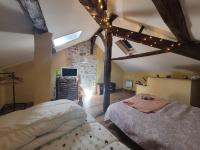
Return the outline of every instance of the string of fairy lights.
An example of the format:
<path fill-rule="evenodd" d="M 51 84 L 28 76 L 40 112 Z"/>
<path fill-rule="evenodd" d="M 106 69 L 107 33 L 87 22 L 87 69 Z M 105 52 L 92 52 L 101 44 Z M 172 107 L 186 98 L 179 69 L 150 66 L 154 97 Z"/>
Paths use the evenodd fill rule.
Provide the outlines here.
<path fill-rule="evenodd" d="M 182 44 L 183 43 L 171 41 L 156 37 L 151 36 L 144 34 L 139 33 L 137 32 L 131 31 L 117 27 L 111 27 L 113 28 L 112 32 L 113 30 L 113 35 L 119 37 L 136 42 L 141 43 L 145 45 L 149 45 L 148 46 L 157 48 L 168 51 L 173 51 L 173 49 L 174 49 L 181 46 Z"/>
<path fill-rule="evenodd" d="M 109 14 L 108 10 L 104 10 L 103 11 L 104 7 L 102 0 L 98 0 L 98 6 L 97 10 L 88 6 L 85 6 L 85 7 L 91 15 L 96 21 L 104 30 L 106 32 L 111 31 L 114 36 L 120 37 L 124 39 L 129 40 L 136 42 L 141 43 L 148 46 L 157 48 L 168 51 L 173 51 L 173 49 L 174 49 L 181 46 L 182 44 L 181 42 L 177 42 L 171 41 L 164 39 L 136 32 L 124 29 L 117 27 L 113 27 L 110 21 L 110 12 Z M 138 36 L 135 36 L 136 34 L 143 38 L 139 38 L 138 40 Z M 100 15 L 96 12 L 101 12 L 101 15 Z M 117 28 L 116 30 L 114 29 Z"/>

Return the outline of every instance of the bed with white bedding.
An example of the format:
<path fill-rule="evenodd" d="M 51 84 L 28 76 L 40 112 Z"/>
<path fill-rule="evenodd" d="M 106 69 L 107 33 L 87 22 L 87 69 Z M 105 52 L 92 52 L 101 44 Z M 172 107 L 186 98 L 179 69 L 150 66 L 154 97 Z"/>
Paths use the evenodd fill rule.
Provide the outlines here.
<path fill-rule="evenodd" d="M 125 145 L 121 144 L 110 132 L 101 125 L 95 121 L 95 119 L 89 115 L 79 106 L 72 101 L 64 100 L 60 100 L 56 101 L 48 102 L 40 104 L 28 109 L 11 113 L 0 117 L 0 149 L 5 150 L 10 150 L 19 149 L 26 150 L 37 149 L 60 150 L 64 149 L 75 150 L 101 150 L 99 149 L 105 150 L 109 149 L 118 150 L 124 150 L 128 149 Z"/>
<path fill-rule="evenodd" d="M 138 144 L 145 149 L 150 150 L 200 150 L 200 109 L 195 107 L 185 105 L 181 105 L 175 102 L 170 103 L 159 110 L 155 112 L 150 112 L 148 113 L 142 112 L 135 108 L 131 107 L 122 101 L 110 105 L 105 115 L 105 120 L 110 120 L 117 126 L 129 137 Z"/>

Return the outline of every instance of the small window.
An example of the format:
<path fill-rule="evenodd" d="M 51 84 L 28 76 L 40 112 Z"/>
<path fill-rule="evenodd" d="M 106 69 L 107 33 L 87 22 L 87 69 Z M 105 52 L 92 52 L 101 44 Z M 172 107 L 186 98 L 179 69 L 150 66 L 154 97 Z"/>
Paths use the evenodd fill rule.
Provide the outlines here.
<path fill-rule="evenodd" d="M 82 32 L 83 31 L 79 31 L 68 35 L 63 36 L 59 38 L 54 39 L 53 42 L 55 47 L 57 47 L 65 44 L 79 38 Z"/>
<path fill-rule="evenodd" d="M 125 87 L 127 89 L 132 89 L 133 87 L 133 80 L 126 80 Z"/>

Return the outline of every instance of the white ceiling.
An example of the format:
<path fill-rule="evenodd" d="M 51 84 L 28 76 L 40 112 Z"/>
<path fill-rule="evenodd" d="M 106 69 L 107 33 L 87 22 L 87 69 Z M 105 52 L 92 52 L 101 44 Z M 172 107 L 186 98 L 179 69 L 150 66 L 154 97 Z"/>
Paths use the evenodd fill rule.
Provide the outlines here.
<path fill-rule="evenodd" d="M 58 51 L 89 39 L 99 27 L 98 25 L 83 7 L 78 0 L 61 0 L 57 1 L 53 0 L 39 0 L 41 7 L 49 32 L 53 33 L 53 39 L 65 35 L 70 34 L 77 31 L 82 30 L 83 32 L 80 38 L 69 43 L 57 49 Z M 140 29 L 140 24 L 144 24 L 148 27 L 142 32 L 145 33 L 168 39 L 175 40 L 174 36 L 167 27 L 158 13 L 151 0 L 108 0 L 109 4 L 109 9 L 119 15 L 119 18 L 115 20 L 113 24 L 117 26 L 137 31 Z M 27 58 L 30 57 L 32 44 L 30 40 L 34 37 L 26 33 L 31 33 L 31 23 L 23 13 L 18 4 L 17 1 L 9 0 L 0 0 L 0 14 L 4 24 L 0 23 L 0 40 L 4 39 L 5 43 L 0 42 L 0 54 L 12 59 L 14 57 L 5 53 L 6 49 L 13 51 L 12 54 L 23 53 L 21 45 L 30 52 Z M 163 71 L 182 70 L 184 69 L 193 71 L 200 66 L 200 62 L 195 60 L 174 54 L 168 53 L 169 54 L 164 54 L 142 58 L 120 61 L 114 61 L 126 71 Z M 200 40 L 200 31 L 198 27 L 200 24 L 200 0 L 181 0 L 182 4 L 188 24 L 191 29 L 191 32 L 194 38 Z M 138 53 L 155 50 L 154 48 L 131 42 Z M 115 57 L 124 56 L 121 50 L 113 43 L 113 58 Z M 19 42 L 16 42 L 16 47 L 9 46 L 10 41 L 13 41 L 11 33 L 17 38 L 18 37 Z M 4 64 L 4 61 L 0 60 L 1 67 L 9 64 L 8 62 Z M 97 44 L 103 48 L 101 43 L 98 39 Z M 119 39 L 115 37 L 113 41 L 117 41 Z M 23 44 L 20 43 L 20 39 L 24 41 Z M 29 42 L 25 42 L 24 40 L 29 40 Z M 6 34 L 11 37 L 4 36 Z"/>
<path fill-rule="evenodd" d="M 17 33 L 32 33 L 32 26 L 30 21 L 26 15 L 25 15 L 18 2 L 16 1 L 18 0 L 0 0 L 0 16 L 1 20 L 0 25 L 0 31 L 14 32 Z"/>
<path fill-rule="evenodd" d="M 10 66 L 22 63 L 33 60 L 34 52 L 34 37 L 29 34 L 16 33 L 6 32 L 0 32 L 0 68 L 10 67 Z"/>
<path fill-rule="evenodd" d="M 24 13 L 17 1 L 18 0 L 0 0 L 0 19 L 1 17 L 0 26 L 0 68 L 3 68 L 11 66 L 15 64 L 17 64 L 32 60 L 33 59 L 34 45 L 34 37 L 32 34 L 32 26 L 30 21 L 26 15 Z"/>
<path fill-rule="evenodd" d="M 58 51 L 76 44 L 87 40 L 91 38 L 92 35 L 96 32 L 99 27 L 98 25 L 82 6 L 79 2 L 78 0 L 59 0 L 59 2 L 54 0 L 39 0 L 44 17 L 48 28 L 49 32 L 53 33 L 53 39 L 69 34 L 73 33 L 77 31 L 82 30 L 83 32 L 80 38 L 66 44 L 61 47 L 56 48 L 57 50 Z"/>
<path fill-rule="evenodd" d="M 136 31 L 139 31 L 141 24 L 145 24 L 147 28 L 142 32 L 150 35 L 159 37 L 167 39 L 176 40 L 174 36 L 168 28 L 160 16 L 152 2 L 153 1 L 147 0 L 109 0 L 109 9 L 119 15 L 119 18 L 116 19 L 113 24 L 120 27 Z M 193 72 L 200 73 L 200 61 L 199 61 L 182 56 L 176 54 L 170 53 L 166 53 L 168 54 L 163 54 L 152 56 L 134 59 L 115 61 L 123 70 L 128 72 L 139 71 L 189 71 Z M 186 19 L 192 35 L 195 39 L 200 40 L 200 30 L 197 28 L 200 24 L 200 1 L 196 0 L 182 0 L 181 2 L 185 13 Z M 151 47 L 140 44 L 134 42 L 130 42 L 137 52 L 138 53 L 157 50 Z M 121 50 L 116 46 L 115 41 L 120 40 L 114 36 L 113 42 L 114 40 L 113 45 L 112 58 L 120 57 L 125 56 Z M 98 38 L 98 45 L 103 48 L 103 46 Z"/>

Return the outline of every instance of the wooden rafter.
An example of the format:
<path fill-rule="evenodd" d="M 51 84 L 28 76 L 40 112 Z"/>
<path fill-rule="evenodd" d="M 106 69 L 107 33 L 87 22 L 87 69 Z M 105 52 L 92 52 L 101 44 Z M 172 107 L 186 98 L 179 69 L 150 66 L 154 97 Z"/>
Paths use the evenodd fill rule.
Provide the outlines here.
<path fill-rule="evenodd" d="M 97 34 L 99 35 L 94 36 L 90 39 L 91 45 L 90 53 L 92 56 L 94 49 L 95 43 L 98 36 L 100 37 L 104 45 L 105 45 L 105 38 L 103 34 L 101 33 Z"/>
<path fill-rule="evenodd" d="M 139 33 L 142 33 L 145 27 L 145 26 L 142 25 L 139 31 Z"/>
<path fill-rule="evenodd" d="M 93 35 L 90 40 L 91 44 L 90 51 L 91 56 L 93 53 L 96 40 L 96 38 L 100 35 L 103 30 L 101 27 L 93 34 Z M 102 38 L 102 40 L 103 40 L 103 39 Z"/>
<path fill-rule="evenodd" d="M 91 44 L 90 49 L 90 54 L 93 55 L 94 51 L 95 42 L 97 37 L 98 36 L 93 36 L 90 40 Z"/>
<path fill-rule="evenodd" d="M 178 42 L 171 41 L 164 39 L 153 36 L 148 35 L 146 34 L 140 33 L 126 29 L 120 28 L 121 27 L 112 26 L 112 30 L 113 36 L 118 36 L 116 37 L 124 38 L 128 40 L 143 44 L 149 46 L 156 48 L 166 50 L 170 50 L 178 47 L 182 44 Z"/>
<path fill-rule="evenodd" d="M 106 0 L 79 0 L 79 1 L 85 8 L 94 19 L 99 25 L 99 26 L 103 28 L 104 30 L 110 26 L 111 26 L 112 21 L 115 19 L 116 19 L 117 15 L 116 15 L 112 13 L 111 13 L 109 17 L 107 12 L 106 8 L 107 10 Z"/>
<path fill-rule="evenodd" d="M 113 26 L 112 27 L 112 31 L 113 35 L 119 37 L 124 38 L 128 40 L 132 41 L 156 48 L 170 52 L 171 52 L 184 56 L 188 57 L 193 59 L 200 60 L 200 45 L 199 43 L 191 42 L 184 43 L 176 42 L 168 40 L 163 39 L 145 34 L 140 33 L 117 27 Z"/>
<path fill-rule="evenodd" d="M 200 43 L 196 43 L 192 42 L 193 43 L 189 43 L 182 45 L 178 48 L 173 50 L 172 52 L 180 55 L 188 57 L 193 59 L 200 60 Z"/>
<path fill-rule="evenodd" d="M 163 50 L 172 51 L 175 49 L 176 49 L 176 53 L 179 54 L 179 50 L 178 49 L 181 45 L 183 46 L 184 44 L 177 42 L 164 39 L 163 39 L 145 34 L 140 33 L 133 31 L 113 26 L 112 27 L 110 23 L 109 22 L 109 26 L 111 26 L 113 36 L 115 36 L 132 41 L 139 43 L 143 43 L 142 44 Z M 80 0 L 80 1 L 84 6 L 86 9 L 100 26 L 102 29 L 106 30 L 107 26 L 108 28 L 107 22 L 103 19 L 105 19 L 105 16 L 101 14 L 98 14 L 97 10 L 95 7 L 94 2 L 93 4 L 90 0 Z M 192 55 L 189 55 L 189 57 L 194 58 Z M 181 55 L 184 55 L 183 52 L 180 52 Z M 195 58 L 196 60 L 196 55 Z M 84 3 L 82 2 L 84 1 Z"/>
<path fill-rule="evenodd" d="M 170 52 L 171 51 L 161 50 L 156 50 L 156 51 L 141 53 L 128 56 L 120 57 L 111 59 L 114 60 L 124 60 L 127 59 L 125 60 L 130 59 L 137 58 L 150 56 L 155 55 L 166 53 Z"/>
<path fill-rule="evenodd" d="M 32 22 L 33 23 L 34 31 L 36 31 L 38 33 L 43 33 L 48 32 L 48 31 L 45 21 L 42 11 L 40 7 L 39 1 L 37 0 L 18 0 L 19 3 L 22 8 L 28 16 Z"/>
<path fill-rule="evenodd" d="M 191 41 L 191 38 L 188 29 L 185 17 L 179 0 L 152 0 L 158 11 L 163 20 L 169 28 L 179 41 L 183 42 L 187 42 Z"/>

